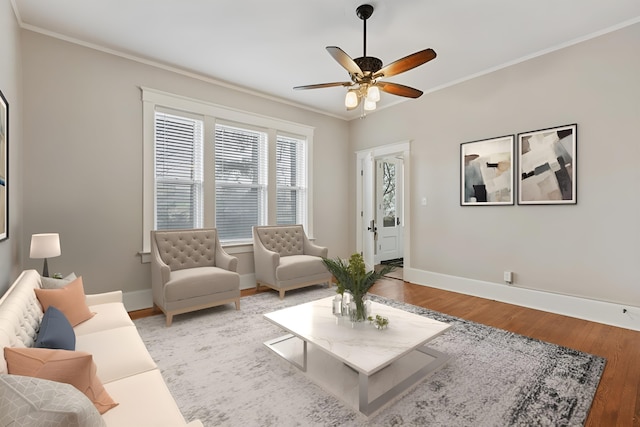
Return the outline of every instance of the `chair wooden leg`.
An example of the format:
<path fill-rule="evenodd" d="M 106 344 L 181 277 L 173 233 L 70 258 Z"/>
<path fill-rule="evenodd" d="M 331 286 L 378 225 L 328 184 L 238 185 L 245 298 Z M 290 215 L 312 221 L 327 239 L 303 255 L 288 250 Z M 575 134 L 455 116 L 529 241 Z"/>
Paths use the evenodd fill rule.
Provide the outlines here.
<path fill-rule="evenodd" d="M 172 322 L 173 315 L 171 314 L 166 314 L 166 325 L 167 327 L 171 326 Z"/>
<path fill-rule="evenodd" d="M 239 299 L 235 301 L 235 304 L 236 310 L 240 310 L 240 301 Z"/>
<path fill-rule="evenodd" d="M 286 290 L 279 290 L 279 296 L 280 300 L 283 300 L 284 299 L 285 291 Z"/>

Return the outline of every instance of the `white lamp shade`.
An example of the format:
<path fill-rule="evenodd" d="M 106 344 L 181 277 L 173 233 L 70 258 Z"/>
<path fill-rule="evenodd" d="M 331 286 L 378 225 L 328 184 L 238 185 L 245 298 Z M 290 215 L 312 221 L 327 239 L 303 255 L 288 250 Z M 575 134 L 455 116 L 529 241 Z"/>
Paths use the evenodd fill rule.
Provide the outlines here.
<path fill-rule="evenodd" d="M 365 98 L 364 107 L 365 110 L 370 111 L 375 110 L 377 105 L 376 106 L 376 102 L 372 101 L 371 101 L 367 98 Z"/>
<path fill-rule="evenodd" d="M 376 86 L 370 86 L 367 91 L 367 95 L 366 96 L 367 100 L 374 102 L 378 102 L 380 99 L 380 92 L 378 87 Z"/>
<path fill-rule="evenodd" d="M 36 234 L 32 235 L 30 249 L 30 258 L 47 258 L 59 256 L 61 255 L 60 241 L 58 233 L 45 233 L 41 234 Z"/>
<path fill-rule="evenodd" d="M 358 98 L 357 94 L 353 91 L 348 91 L 345 98 L 345 106 L 348 108 L 353 108 L 357 107 L 358 103 Z"/>

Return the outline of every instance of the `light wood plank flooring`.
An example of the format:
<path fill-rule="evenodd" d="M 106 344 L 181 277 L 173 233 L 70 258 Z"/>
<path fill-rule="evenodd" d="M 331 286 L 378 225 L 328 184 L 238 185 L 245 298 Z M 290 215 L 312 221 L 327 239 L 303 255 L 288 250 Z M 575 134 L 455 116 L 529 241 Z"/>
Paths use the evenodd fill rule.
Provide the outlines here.
<path fill-rule="evenodd" d="M 485 299 L 409 283 L 390 278 L 382 278 L 371 288 L 371 293 L 444 313 L 545 341 L 604 357 L 608 360 L 585 425 L 591 427 L 613 427 L 640 426 L 640 332 L 610 326 Z M 156 310 L 149 309 L 131 313 L 132 319 L 160 313 Z M 255 294 L 256 289 L 242 290 L 243 297 Z M 256 292 L 275 292 L 265 287 Z"/>

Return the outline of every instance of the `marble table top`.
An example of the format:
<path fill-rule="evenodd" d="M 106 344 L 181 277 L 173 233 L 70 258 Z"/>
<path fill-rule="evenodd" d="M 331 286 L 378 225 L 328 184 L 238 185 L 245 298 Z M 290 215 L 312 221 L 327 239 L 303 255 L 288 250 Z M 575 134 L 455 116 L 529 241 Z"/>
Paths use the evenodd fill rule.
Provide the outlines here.
<path fill-rule="evenodd" d="M 389 319 L 389 326 L 379 331 L 367 321 L 353 324 L 347 318 L 337 317 L 332 314 L 332 303 L 334 296 L 264 314 L 265 318 L 292 334 L 315 345 L 358 371 L 367 375 L 371 375 L 446 331 L 451 325 L 371 301 L 371 315 L 380 315 Z"/>

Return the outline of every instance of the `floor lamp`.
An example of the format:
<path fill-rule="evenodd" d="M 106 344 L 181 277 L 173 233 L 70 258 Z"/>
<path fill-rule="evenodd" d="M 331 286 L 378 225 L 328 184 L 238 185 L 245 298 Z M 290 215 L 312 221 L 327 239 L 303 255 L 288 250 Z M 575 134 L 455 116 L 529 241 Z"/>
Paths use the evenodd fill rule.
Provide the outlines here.
<path fill-rule="evenodd" d="M 59 233 L 45 233 L 41 234 L 34 234 L 31 239 L 30 254 L 30 258 L 35 259 L 44 258 L 44 263 L 42 277 L 49 277 L 48 269 L 47 258 L 56 257 L 61 255 L 61 251 L 59 237 Z"/>

